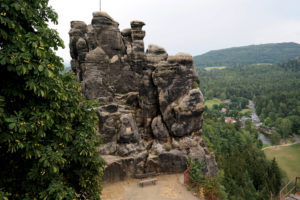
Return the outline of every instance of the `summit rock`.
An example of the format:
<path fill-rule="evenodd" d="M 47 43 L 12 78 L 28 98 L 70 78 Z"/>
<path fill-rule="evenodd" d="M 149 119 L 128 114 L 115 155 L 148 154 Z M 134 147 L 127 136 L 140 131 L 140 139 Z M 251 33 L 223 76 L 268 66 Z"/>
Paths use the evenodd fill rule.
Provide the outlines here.
<path fill-rule="evenodd" d="M 99 148 L 99 152 L 107 163 L 103 179 L 107 182 L 111 182 L 148 173 L 178 173 L 186 170 L 188 158 L 200 159 L 204 166 L 204 170 L 207 175 L 216 175 L 218 170 L 214 154 L 209 151 L 202 137 L 201 138 L 204 107 L 204 99 L 199 87 L 200 81 L 195 69 L 192 56 L 185 53 L 179 53 L 174 56 L 168 55 L 164 48 L 156 45 L 150 45 L 145 52 L 143 40 L 146 34 L 142 27 L 146 24 L 140 21 L 131 21 L 131 28 L 125 29 L 121 32 L 118 28 L 119 24 L 105 12 L 94 12 L 91 26 L 79 21 L 71 21 L 70 40 L 70 52 L 72 59 L 71 64 L 72 70 L 77 76 L 82 85 L 82 93 L 88 99 L 98 100 L 100 107 L 96 109 L 99 118 L 98 127 L 98 132 L 102 139 L 103 143 Z"/>

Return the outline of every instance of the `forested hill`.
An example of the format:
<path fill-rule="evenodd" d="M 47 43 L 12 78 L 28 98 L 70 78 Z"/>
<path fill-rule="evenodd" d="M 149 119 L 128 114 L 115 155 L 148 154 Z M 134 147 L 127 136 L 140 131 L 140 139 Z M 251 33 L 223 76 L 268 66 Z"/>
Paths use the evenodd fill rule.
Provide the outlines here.
<path fill-rule="evenodd" d="M 200 87 L 203 94 L 206 99 L 218 98 L 224 100 L 229 99 L 239 107 L 243 105 L 243 99 L 251 99 L 255 102 L 257 114 L 258 114 L 261 121 L 268 127 L 275 127 L 275 129 L 284 139 L 293 133 L 300 133 L 300 59 L 293 59 L 277 65 L 255 65 L 227 68 L 220 70 L 214 70 L 208 71 L 200 68 L 198 71 L 201 81 Z"/>
<path fill-rule="evenodd" d="M 194 62 L 197 67 L 222 66 L 234 66 L 254 64 L 262 63 L 266 63 L 275 64 L 300 56 L 300 44 L 294 43 L 275 43 L 273 44 L 251 45 L 250 46 L 236 47 L 225 49 L 211 51 L 201 55 L 194 57 Z"/>

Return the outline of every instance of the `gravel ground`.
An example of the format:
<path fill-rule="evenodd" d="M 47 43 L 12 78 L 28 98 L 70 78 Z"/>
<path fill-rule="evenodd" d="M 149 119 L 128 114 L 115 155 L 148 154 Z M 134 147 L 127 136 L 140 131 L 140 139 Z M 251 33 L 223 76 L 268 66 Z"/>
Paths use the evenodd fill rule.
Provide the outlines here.
<path fill-rule="evenodd" d="M 162 175 L 157 177 L 158 180 L 156 185 L 151 184 L 141 187 L 138 184 L 140 180 L 138 179 L 128 179 L 128 180 L 111 184 L 107 184 L 103 185 L 102 200 L 200 200 L 196 197 L 191 192 L 187 190 L 183 184 L 183 174 L 174 174 L 172 175 Z"/>

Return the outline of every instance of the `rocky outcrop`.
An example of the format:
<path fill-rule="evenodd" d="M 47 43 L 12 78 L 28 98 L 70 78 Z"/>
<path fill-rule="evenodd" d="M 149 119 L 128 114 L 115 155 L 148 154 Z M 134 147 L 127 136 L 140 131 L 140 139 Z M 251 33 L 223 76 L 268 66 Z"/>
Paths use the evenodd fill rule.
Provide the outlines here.
<path fill-rule="evenodd" d="M 142 174 L 155 172 L 160 173 L 173 173 L 182 172 L 186 169 L 188 158 L 201 159 L 205 167 L 205 172 L 209 175 L 214 175 L 218 172 L 214 154 L 209 152 L 201 136 L 204 106 L 204 99 L 199 87 L 200 82 L 194 67 L 192 55 L 181 53 L 174 56 L 169 56 L 163 47 L 150 44 L 145 53 L 143 40 L 146 32 L 141 28 L 146 24 L 140 21 L 131 21 L 131 27 L 120 32 L 117 22 L 104 12 L 94 12 L 91 26 L 77 20 L 71 23 L 70 38 L 71 64 L 73 72 L 78 76 L 78 80 L 82 83 L 82 92 L 87 99 L 93 99 L 99 101 L 100 106 L 97 110 L 99 121 L 99 132 L 104 143 L 99 147 L 99 152 L 108 164 L 103 178 L 107 183 Z"/>

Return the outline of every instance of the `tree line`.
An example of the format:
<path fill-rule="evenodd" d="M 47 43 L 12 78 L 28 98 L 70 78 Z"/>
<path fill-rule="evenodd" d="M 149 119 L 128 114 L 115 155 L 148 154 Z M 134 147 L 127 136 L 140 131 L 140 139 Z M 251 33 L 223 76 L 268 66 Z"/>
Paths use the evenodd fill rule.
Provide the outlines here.
<path fill-rule="evenodd" d="M 300 56 L 300 45 L 296 43 L 275 43 L 273 44 L 250 45 L 248 46 L 236 47 L 225 49 L 211 51 L 207 53 L 194 57 L 195 64 L 197 67 L 220 66 L 240 66 L 261 63 L 276 64 Z"/>

